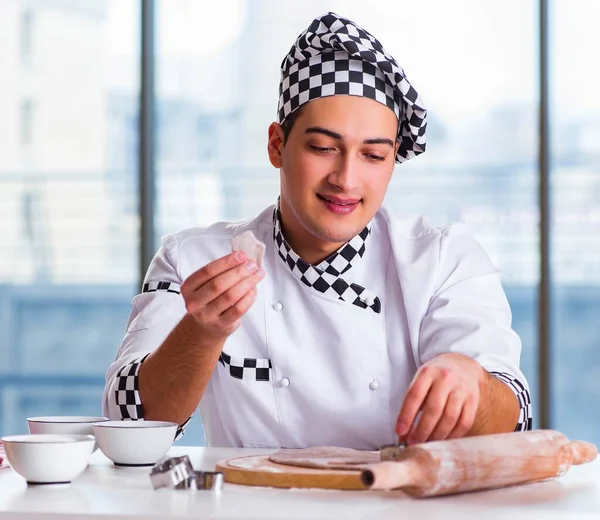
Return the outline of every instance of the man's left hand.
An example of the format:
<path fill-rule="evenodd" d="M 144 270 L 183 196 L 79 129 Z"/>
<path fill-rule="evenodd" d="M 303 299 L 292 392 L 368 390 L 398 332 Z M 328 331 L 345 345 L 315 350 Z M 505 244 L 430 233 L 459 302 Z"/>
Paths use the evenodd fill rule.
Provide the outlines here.
<path fill-rule="evenodd" d="M 411 444 L 422 442 L 463 437 L 472 427 L 475 421 L 480 397 L 480 385 L 484 379 L 486 373 L 479 363 L 465 355 L 454 353 L 445 353 L 434 358 L 423 365 L 417 372 L 408 390 L 396 424 L 396 431 L 401 441 Z M 416 425 L 415 420 L 420 411 L 421 415 Z"/>

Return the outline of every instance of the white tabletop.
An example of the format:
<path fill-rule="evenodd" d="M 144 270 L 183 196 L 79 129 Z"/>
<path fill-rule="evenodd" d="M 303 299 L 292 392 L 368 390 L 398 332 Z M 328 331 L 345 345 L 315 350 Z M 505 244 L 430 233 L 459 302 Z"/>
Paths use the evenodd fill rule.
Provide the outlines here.
<path fill-rule="evenodd" d="M 312 490 L 292 490 L 251 487 L 226 484 L 221 492 L 153 489 L 149 479 L 149 469 L 117 469 L 98 450 L 92 457 L 90 465 L 84 473 L 67 486 L 27 486 L 24 480 L 11 469 L 0 469 L 0 519 L 29 520 L 78 520 L 97 518 L 127 520 L 155 517 L 165 518 L 258 519 L 399 519 L 443 518 L 449 520 L 471 518 L 499 519 L 566 518 L 597 518 L 600 511 L 600 458 L 593 463 L 573 468 L 563 477 L 550 481 L 509 488 L 434 499 L 413 499 L 399 492 Z M 213 470 L 217 461 L 231 457 L 264 453 L 269 451 L 261 450 L 174 447 L 169 455 L 189 455 L 196 470 Z"/>

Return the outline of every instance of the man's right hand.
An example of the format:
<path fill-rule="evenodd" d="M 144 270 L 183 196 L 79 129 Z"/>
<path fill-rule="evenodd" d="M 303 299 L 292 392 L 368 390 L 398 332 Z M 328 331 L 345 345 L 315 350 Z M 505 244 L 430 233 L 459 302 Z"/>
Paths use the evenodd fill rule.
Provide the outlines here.
<path fill-rule="evenodd" d="M 237 251 L 214 261 L 189 276 L 181 286 L 181 293 L 184 299 L 188 314 L 192 316 L 200 327 L 204 337 L 211 337 L 217 339 L 225 339 L 239 327 L 242 317 L 249 309 L 254 302 L 257 294 L 256 286 L 264 276 L 264 271 L 252 260 L 248 260 L 243 252 Z"/>

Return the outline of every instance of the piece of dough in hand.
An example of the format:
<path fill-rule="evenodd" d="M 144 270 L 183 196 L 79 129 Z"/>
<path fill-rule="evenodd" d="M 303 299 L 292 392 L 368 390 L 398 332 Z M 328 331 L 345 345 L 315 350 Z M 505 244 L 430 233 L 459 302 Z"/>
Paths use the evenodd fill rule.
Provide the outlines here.
<path fill-rule="evenodd" d="M 251 231 L 246 231 L 232 238 L 232 251 L 241 251 L 245 253 L 248 259 L 254 260 L 260 268 L 263 264 L 263 260 L 266 248 L 265 244 L 258 240 Z"/>

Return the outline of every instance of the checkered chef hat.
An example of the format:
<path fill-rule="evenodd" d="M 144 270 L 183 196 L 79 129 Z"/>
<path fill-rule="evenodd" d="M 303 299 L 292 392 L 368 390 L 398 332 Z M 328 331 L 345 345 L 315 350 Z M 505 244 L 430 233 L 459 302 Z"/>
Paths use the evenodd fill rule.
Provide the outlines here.
<path fill-rule="evenodd" d="M 281 125 L 288 116 L 305 103 L 318 98 L 339 94 L 356 95 L 370 98 L 387 106 L 394 111 L 399 121 L 398 139 L 400 144 L 395 162 L 401 163 L 425 151 L 426 145 L 425 133 L 427 112 L 418 94 L 409 82 L 403 70 L 375 37 L 349 20 L 330 12 L 312 21 L 310 25 L 298 38 L 281 64 L 281 79 L 279 88 L 278 121 Z"/>

